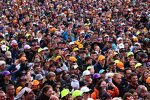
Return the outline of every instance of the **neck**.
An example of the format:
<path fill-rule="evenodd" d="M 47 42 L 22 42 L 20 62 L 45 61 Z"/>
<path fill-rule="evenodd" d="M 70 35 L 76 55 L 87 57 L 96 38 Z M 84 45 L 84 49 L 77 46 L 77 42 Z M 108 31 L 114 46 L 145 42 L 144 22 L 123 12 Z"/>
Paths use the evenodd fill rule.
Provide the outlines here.
<path fill-rule="evenodd" d="M 4 80 L 5 85 L 6 84 L 9 84 L 9 80 Z"/>

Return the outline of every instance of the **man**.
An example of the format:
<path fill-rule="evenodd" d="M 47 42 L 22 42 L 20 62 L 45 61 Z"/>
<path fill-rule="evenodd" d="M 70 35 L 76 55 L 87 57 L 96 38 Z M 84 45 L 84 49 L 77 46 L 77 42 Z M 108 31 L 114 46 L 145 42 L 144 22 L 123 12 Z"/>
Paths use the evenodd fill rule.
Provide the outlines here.
<path fill-rule="evenodd" d="M 100 73 L 98 72 L 102 69 L 106 70 L 107 68 L 107 66 L 105 64 L 105 56 L 101 55 L 98 57 L 98 60 L 96 64 L 94 66 L 95 73 Z"/>
<path fill-rule="evenodd" d="M 14 100 L 15 96 L 14 97 L 15 93 L 15 89 L 14 85 L 10 84 L 8 86 L 7 84 L 6 91 L 6 96 L 7 96 L 6 100 Z"/>
<path fill-rule="evenodd" d="M 0 83 L 0 87 L 2 87 L 2 90 L 5 91 L 6 91 L 6 89 L 7 85 L 12 84 L 14 83 L 11 81 L 11 73 L 8 71 L 3 71 L 2 73 L 2 77 L 3 77 L 1 82 Z"/>
<path fill-rule="evenodd" d="M 72 96 L 74 99 L 75 100 L 82 100 L 83 96 L 82 98 L 83 93 L 79 90 L 75 90 L 72 94 Z"/>
<path fill-rule="evenodd" d="M 113 82 L 115 86 L 119 89 L 119 96 L 123 97 L 124 93 L 126 92 L 125 89 L 128 84 L 124 84 L 126 83 L 122 80 L 122 78 L 121 74 L 117 73 L 116 72 L 113 76 L 112 82 Z"/>
<path fill-rule="evenodd" d="M 4 91 L 0 90 L 0 100 L 6 100 L 6 95 Z"/>
<path fill-rule="evenodd" d="M 130 79 L 129 84 L 126 88 L 126 91 L 129 91 L 131 89 L 137 89 L 138 85 L 139 87 L 138 81 L 138 77 L 136 73 L 132 73 L 129 78 Z"/>

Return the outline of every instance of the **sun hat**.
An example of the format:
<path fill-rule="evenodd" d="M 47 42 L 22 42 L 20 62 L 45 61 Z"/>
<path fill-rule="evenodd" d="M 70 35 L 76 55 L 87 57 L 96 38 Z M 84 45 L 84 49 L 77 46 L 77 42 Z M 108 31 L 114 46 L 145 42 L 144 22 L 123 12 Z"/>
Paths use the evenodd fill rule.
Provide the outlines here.
<path fill-rule="evenodd" d="M 60 94 L 61 94 L 61 98 L 63 98 L 69 94 L 70 93 L 69 89 L 63 89 Z"/>
<path fill-rule="evenodd" d="M 83 94 L 84 93 L 79 90 L 76 90 L 72 92 L 72 97 L 75 98 L 79 96 L 82 96 Z"/>

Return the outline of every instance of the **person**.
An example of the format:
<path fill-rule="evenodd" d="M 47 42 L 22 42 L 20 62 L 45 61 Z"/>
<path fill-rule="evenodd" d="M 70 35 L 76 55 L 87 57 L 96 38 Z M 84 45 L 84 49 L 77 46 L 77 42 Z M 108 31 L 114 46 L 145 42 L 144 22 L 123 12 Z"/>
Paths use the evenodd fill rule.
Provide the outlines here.
<path fill-rule="evenodd" d="M 6 95 L 4 91 L 0 90 L 0 100 L 6 100 Z"/>
<path fill-rule="evenodd" d="M 7 84 L 6 91 L 6 98 L 7 96 L 6 100 L 14 100 L 15 96 L 15 88 L 13 84 L 9 84 L 8 86 Z"/>
<path fill-rule="evenodd" d="M 83 100 L 88 100 L 86 99 L 90 98 L 90 89 L 86 86 L 84 86 L 80 89 L 83 94 Z"/>
<path fill-rule="evenodd" d="M 35 95 L 32 90 L 33 89 L 27 88 L 29 87 L 25 87 L 20 90 L 22 91 L 19 91 L 15 98 L 15 99 L 20 100 L 35 100 Z"/>
<path fill-rule="evenodd" d="M 61 100 L 72 100 L 72 97 L 70 92 L 69 89 L 64 89 L 60 92 L 61 98 Z"/>
<path fill-rule="evenodd" d="M 74 92 L 73 90 L 72 96 L 74 100 L 82 100 L 84 98 L 82 97 L 83 93 L 79 90 L 75 90 Z"/>
<path fill-rule="evenodd" d="M 41 95 L 40 93 L 39 97 L 36 98 L 36 100 L 49 100 L 50 98 L 54 93 L 53 89 L 50 85 L 46 85 L 42 88 Z"/>
<path fill-rule="evenodd" d="M 128 92 L 126 92 L 123 97 L 123 100 L 134 100 L 132 94 Z"/>
<path fill-rule="evenodd" d="M 117 87 L 112 83 L 107 83 L 114 89 L 112 90 L 107 90 L 106 87 L 107 89 L 107 84 L 105 80 L 104 81 L 103 79 L 99 81 L 94 89 L 94 91 L 91 95 L 91 98 L 96 99 L 101 99 L 105 98 L 103 99 L 114 97 L 119 95 L 119 91 Z"/>
<path fill-rule="evenodd" d="M 98 62 L 94 65 L 94 69 L 96 73 L 100 73 L 98 72 L 102 69 L 106 70 L 107 68 L 107 66 L 105 64 L 105 56 L 101 55 L 98 57 Z"/>
<path fill-rule="evenodd" d="M 135 91 L 137 90 L 131 89 L 129 91 L 132 95 L 134 100 L 139 100 L 139 96 L 137 92 Z"/>
<path fill-rule="evenodd" d="M 126 89 L 125 88 L 129 85 L 125 83 L 122 79 L 122 78 L 121 74 L 117 73 L 116 72 L 113 76 L 112 81 L 115 86 L 119 89 L 119 96 L 123 97 L 123 96 L 126 91 Z"/>

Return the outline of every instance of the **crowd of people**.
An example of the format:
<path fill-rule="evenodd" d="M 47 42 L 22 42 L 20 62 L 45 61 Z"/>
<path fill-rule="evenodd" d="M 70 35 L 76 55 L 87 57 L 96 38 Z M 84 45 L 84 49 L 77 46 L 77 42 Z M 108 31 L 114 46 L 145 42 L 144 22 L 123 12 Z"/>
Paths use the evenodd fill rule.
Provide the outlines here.
<path fill-rule="evenodd" d="M 150 100 L 150 21 L 150 0 L 0 0 L 0 68 L 0 100 Z"/>

